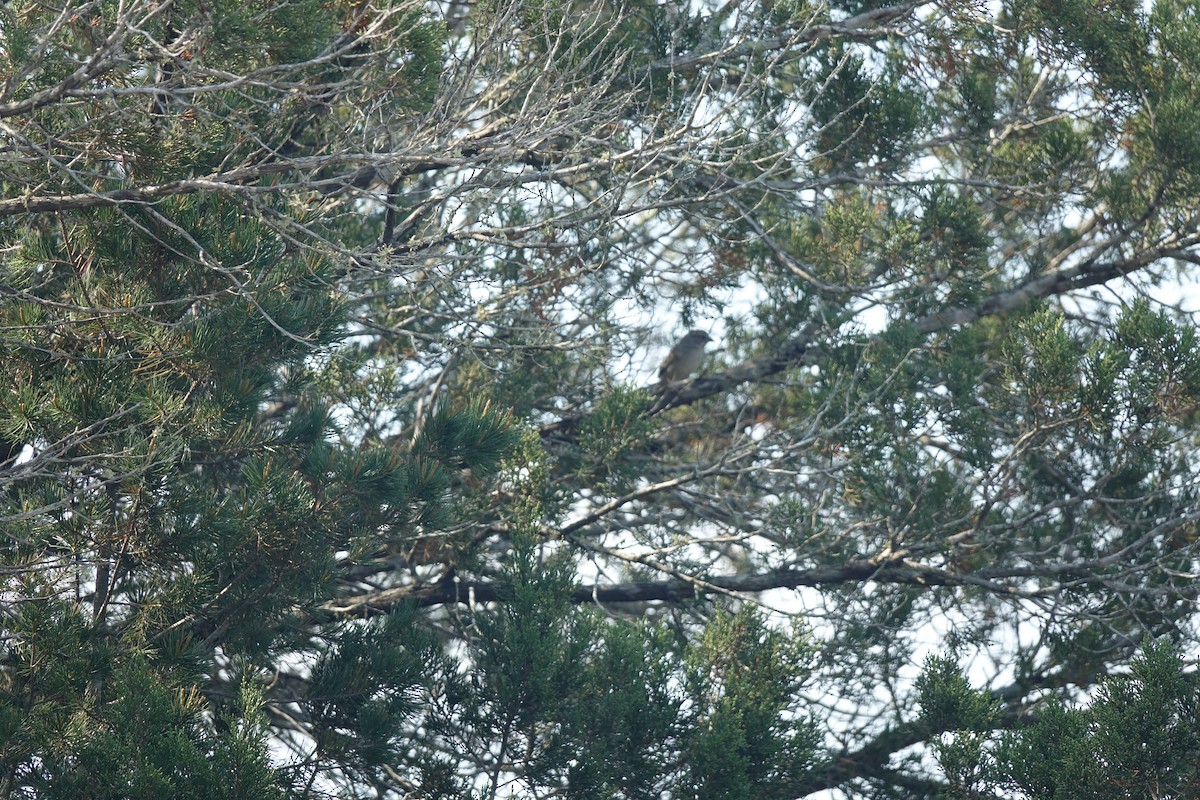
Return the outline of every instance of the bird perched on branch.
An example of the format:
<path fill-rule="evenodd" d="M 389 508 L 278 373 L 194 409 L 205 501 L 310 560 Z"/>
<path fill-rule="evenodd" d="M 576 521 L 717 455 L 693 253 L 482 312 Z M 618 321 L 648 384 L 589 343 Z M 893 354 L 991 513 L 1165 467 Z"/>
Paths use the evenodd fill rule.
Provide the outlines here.
<path fill-rule="evenodd" d="M 708 333 L 694 328 L 681 338 L 671 349 L 659 368 L 659 379 L 667 384 L 685 380 L 699 368 L 705 357 L 705 346 L 712 340 Z"/>

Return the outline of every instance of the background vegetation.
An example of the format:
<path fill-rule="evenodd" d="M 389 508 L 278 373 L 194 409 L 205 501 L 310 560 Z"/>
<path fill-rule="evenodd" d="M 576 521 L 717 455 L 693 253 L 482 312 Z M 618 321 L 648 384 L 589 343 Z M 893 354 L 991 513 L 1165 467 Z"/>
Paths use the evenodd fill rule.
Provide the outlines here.
<path fill-rule="evenodd" d="M 1200 261 L 1200 13 L 1181 0 L 965 3 L 645 2 L 330 0 L 19 0 L 0 7 L 0 640 L 0 796 L 15 798 L 541 797 L 600 798 L 1144 798 L 1200 795 L 1196 683 L 1200 365 L 1190 275 Z M 718 346 L 695 381 L 656 386 L 652 370 L 674 339 L 692 326 L 712 332 Z"/>

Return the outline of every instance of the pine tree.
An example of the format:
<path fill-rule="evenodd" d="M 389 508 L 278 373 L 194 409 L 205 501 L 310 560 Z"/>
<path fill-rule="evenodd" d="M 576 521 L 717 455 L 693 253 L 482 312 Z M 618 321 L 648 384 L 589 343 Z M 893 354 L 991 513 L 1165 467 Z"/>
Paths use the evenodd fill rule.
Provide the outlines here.
<path fill-rule="evenodd" d="M 1183 2 L 868 3 L 488 0 L 485 4 L 288 0 L 65 0 L 0 8 L 0 643 L 0 797 L 360 797 L 795 798 L 832 790 L 851 797 L 1147 797 L 1196 791 L 1195 684 L 1183 660 L 1197 644 L 1197 410 L 1200 376 L 1189 269 L 1200 261 L 1200 18 Z M 689 327 L 716 340 L 696 379 L 656 384 L 656 363 Z"/>
<path fill-rule="evenodd" d="M 1072 708 L 1050 698 L 1035 714 L 1009 721 L 1010 730 L 995 732 L 1001 715 L 998 703 L 988 692 L 972 689 L 951 658 L 930 657 L 920 683 L 924 725 L 941 737 L 932 740 L 933 749 L 948 779 L 947 795 L 954 797 L 1000 796 L 1030 798 L 1072 798 L 1193 797 L 1200 787 L 1200 730 L 1198 685 L 1173 646 L 1161 640 L 1151 644 L 1131 662 L 1129 674 L 1106 679 L 1097 684 L 1095 697 L 1087 706 Z"/>

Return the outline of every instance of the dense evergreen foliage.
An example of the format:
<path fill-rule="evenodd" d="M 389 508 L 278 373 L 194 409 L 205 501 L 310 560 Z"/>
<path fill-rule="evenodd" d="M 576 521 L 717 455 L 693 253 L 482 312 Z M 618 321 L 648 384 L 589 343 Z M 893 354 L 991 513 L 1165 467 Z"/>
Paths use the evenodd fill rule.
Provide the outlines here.
<path fill-rule="evenodd" d="M 0 7 L 0 798 L 566 797 L 575 798 L 1153 798 L 1200 796 L 1200 697 L 1193 668 L 1200 645 L 1200 366 L 1193 271 L 1200 256 L 1200 11 L 1183 0 L 823 3 L 794 0 L 419 3 L 403 0 L 53 0 Z M 715 339 L 698 378 L 656 384 L 656 364 L 689 327 Z"/>

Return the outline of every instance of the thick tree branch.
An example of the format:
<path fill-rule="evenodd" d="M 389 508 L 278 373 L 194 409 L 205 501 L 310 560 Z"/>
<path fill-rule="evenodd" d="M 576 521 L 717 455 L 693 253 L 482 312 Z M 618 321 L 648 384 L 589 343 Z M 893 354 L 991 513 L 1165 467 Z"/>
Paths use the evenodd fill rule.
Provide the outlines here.
<path fill-rule="evenodd" d="M 1040 588 L 1018 588 L 1003 582 L 1041 577 L 1069 580 L 1073 585 L 1086 584 L 1114 585 L 1117 579 L 1107 573 L 1120 553 L 1093 559 L 1041 565 L 983 569 L 973 573 L 961 573 L 915 562 L 901 553 L 847 561 L 843 565 L 800 569 L 783 569 L 754 574 L 705 577 L 701 580 L 668 580 L 580 586 L 571 593 L 572 603 L 596 603 L 687 602 L 711 593 L 758 593 L 776 589 L 788 589 L 869 582 L 922 587 L 973 586 L 998 596 L 1029 599 L 1055 596 L 1062 588 L 1057 582 Z M 504 599 L 499 582 L 464 579 L 449 571 L 436 582 L 402 586 L 331 600 L 319 607 L 321 611 L 338 616 L 360 616 L 386 613 L 396 606 L 409 602 L 421 606 L 491 602 Z M 1120 586 L 1125 591 L 1137 593 L 1136 586 Z M 1154 594 L 1158 590 L 1147 588 L 1142 593 Z"/>
<path fill-rule="evenodd" d="M 703 584 L 712 586 L 712 591 L 743 593 L 754 593 L 770 590 L 866 582 L 927 586 L 983 585 L 996 592 L 1015 596 L 1022 595 L 1019 591 L 973 576 L 958 575 L 938 568 L 921 566 L 899 558 L 852 559 L 843 565 L 802 570 L 780 570 L 754 575 L 705 577 Z M 501 600 L 501 591 L 497 582 L 466 580 L 448 575 L 436 582 L 392 588 L 333 600 L 320 606 L 320 610 L 337 615 L 360 616 L 386 612 L 397 605 L 409 603 L 425 606 L 460 603 L 469 604 Z M 574 603 L 611 603 L 660 601 L 677 602 L 692 600 L 705 595 L 704 586 L 685 580 L 666 580 L 604 585 L 586 585 L 578 587 L 570 596 Z"/>
<path fill-rule="evenodd" d="M 921 3 L 909 2 L 892 6 L 870 10 L 842 21 L 808 26 L 801 31 L 746 41 L 708 52 L 670 57 L 654 62 L 650 67 L 651 72 L 668 72 L 676 74 L 695 71 L 700 68 L 767 52 L 774 51 L 835 38 L 851 38 L 857 40 L 872 40 L 895 32 L 883 27 L 909 15 Z"/>
<path fill-rule="evenodd" d="M 1012 288 L 998 292 L 974 305 L 948 309 L 917 320 L 914 327 L 923 334 L 937 333 L 959 325 L 969 324 L 987 316 L 1011 312 L 1037 300 L 1096 285 L 1137 272 L 1163 258 L 1184 259 L 1188 251 L 1173 247 L 1168 249 L 1147 251 L 1125 261 L 1103 262 L 1089 259 L 1073 267 L 1034 277 Z M 739 385 L 761 381 L 806 361 L 815 335 L 823 327 L 820 320 L 812 320 L 799 333 L 774 351 L 742 362 L 722 372 L 698 377 L 680 387 L 660 387 L 656 390 L 664 397 L 653 405 L 655 413 L 735 390 Z M 585 415 L 568 416 L 540 428 L 543 438 L 568 438 Z"/>

